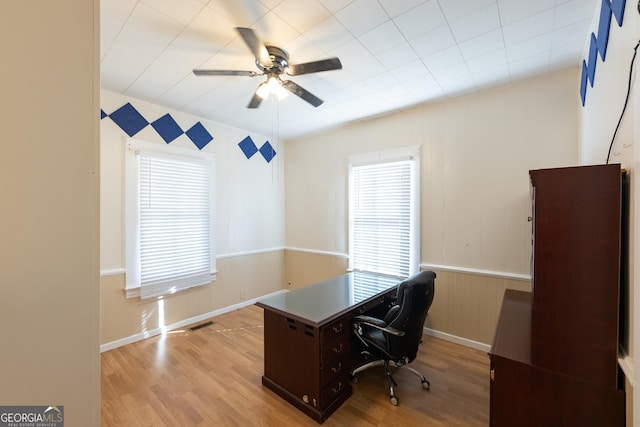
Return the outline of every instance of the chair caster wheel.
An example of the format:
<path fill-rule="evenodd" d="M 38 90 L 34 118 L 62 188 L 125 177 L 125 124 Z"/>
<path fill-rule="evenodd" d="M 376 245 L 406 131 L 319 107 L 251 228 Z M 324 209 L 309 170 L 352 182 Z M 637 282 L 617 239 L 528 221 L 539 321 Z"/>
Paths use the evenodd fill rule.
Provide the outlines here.
<path fill-rule="evenodd" d="M 357 375 L 352 375 L 354 374 L 350 375 L 350 381 L 355 384 L 359 382 L 358 381 L 359 379 Z"/>
<path fill-rule="evenodd" d="M 399 398 L 398 400 L 397 396 L 390 396 L 390 401 L 392 405 L 397 406 L 398 406 L 399 402 Z"/>
<path fill-rule="evenodd" d="M 430 390 L 430 382 L 428 380 L 424 380 L 423 382 L 422 380 L 422 388 L 425 390 Z"/>

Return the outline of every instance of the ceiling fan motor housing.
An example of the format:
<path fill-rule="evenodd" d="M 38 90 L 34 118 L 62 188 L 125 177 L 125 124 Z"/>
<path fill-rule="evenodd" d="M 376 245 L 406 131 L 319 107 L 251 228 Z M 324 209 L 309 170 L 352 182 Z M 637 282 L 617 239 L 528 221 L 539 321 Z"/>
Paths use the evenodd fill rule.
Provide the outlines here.
<path fill-rule="evenodd" d="M 263 72 L 267 74 L 274 74 L 278 75 L 284 73 L 289 65 L 288 63 L 289 55 L 287 51 L 281 48 L 275 46 L 267 45 L 266 44 L 266 48 L 269 55 L 271 61 L 270 65 L 263 64 L 256 58 L 256 64 L 259 69 Z"/>

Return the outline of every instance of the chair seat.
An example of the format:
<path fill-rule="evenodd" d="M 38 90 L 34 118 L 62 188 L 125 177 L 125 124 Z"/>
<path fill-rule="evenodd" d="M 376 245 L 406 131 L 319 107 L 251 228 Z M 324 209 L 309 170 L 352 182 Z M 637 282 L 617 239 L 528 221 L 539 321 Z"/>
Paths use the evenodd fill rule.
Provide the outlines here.
<path fill-rule="evenodd" d="M 377 358 L 393 360 L 394 358 L 387 350 L 387 341 L 384 333 L 380 330 L 375 329 L 371 328 L 367 328 L 366 335 L 363 335 L 363 339 L 369 344 L 368 351 L 373 357 Z"/>
<path fill-rule="evenodd" d="M 436 275 L 433 271 L 423 271 L 412 276 L 400 283 L 397 290 L 397 304 L 391 307 L 382 319 L 372 317 L 364 315 L 354 317 L 352 329 L 361 347 L 361 354 L 368 356 L 366 362 L 351 372 L 351 378 L 355 383 L 359 372 L 374 366 L 384 366 L 385 374 L 388 380 L 391 404 L 397 405 L 399 401 L 394 390 L 397 385 L 390 372 L 390 366 L 406 368 L 415 374 L 421 379 L 422 387 L 428 391 L 430 384 L 422 374 L 407 365 L 415 359 L 419 345 L 422 341 L 423 330 L 425 321 L 434 296 L 434 283 Z"/>

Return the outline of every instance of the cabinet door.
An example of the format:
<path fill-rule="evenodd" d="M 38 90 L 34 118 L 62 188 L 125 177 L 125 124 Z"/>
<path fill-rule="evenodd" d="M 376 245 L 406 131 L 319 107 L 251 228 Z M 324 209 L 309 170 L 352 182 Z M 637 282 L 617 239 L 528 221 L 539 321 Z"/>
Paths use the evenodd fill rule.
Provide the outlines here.
<path fill-rule="evenodd" d="M 617 361 L 619 286 L 620 273 L 621 173 L 619 164 L 530 171 L 533 190 L 533 284 L 532 343 L 532 364 L 611 387 L 617 386 Z"/>
<path fill-rule="evenodd" d="M 493 356 L 494 378 L 492 382 L 491 409 L 491 427 L 537 427 L 544 426 L 567 427 L 623 427 L 625 423 L 625 399 L 623 390 L 602 386 L 525 363 Z"/>

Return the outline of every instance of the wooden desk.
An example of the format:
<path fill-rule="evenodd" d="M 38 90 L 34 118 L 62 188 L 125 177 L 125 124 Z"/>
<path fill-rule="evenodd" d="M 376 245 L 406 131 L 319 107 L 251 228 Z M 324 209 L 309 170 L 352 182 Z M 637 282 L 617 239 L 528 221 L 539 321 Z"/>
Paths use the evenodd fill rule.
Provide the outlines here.
<path fill-rule="evenodd" d="M 352 362 L 350 325 L 352 316 L 374 311 L 388 305 L 402 279 L 360 272 L 353 272 L 301 289 L 273 296 L 255 303 L 264 309 L 264 346 L 265 372 L 262 378 L 263 384 L 319 423 L 327 419 L 352 393 L 349 375 Z"/>

